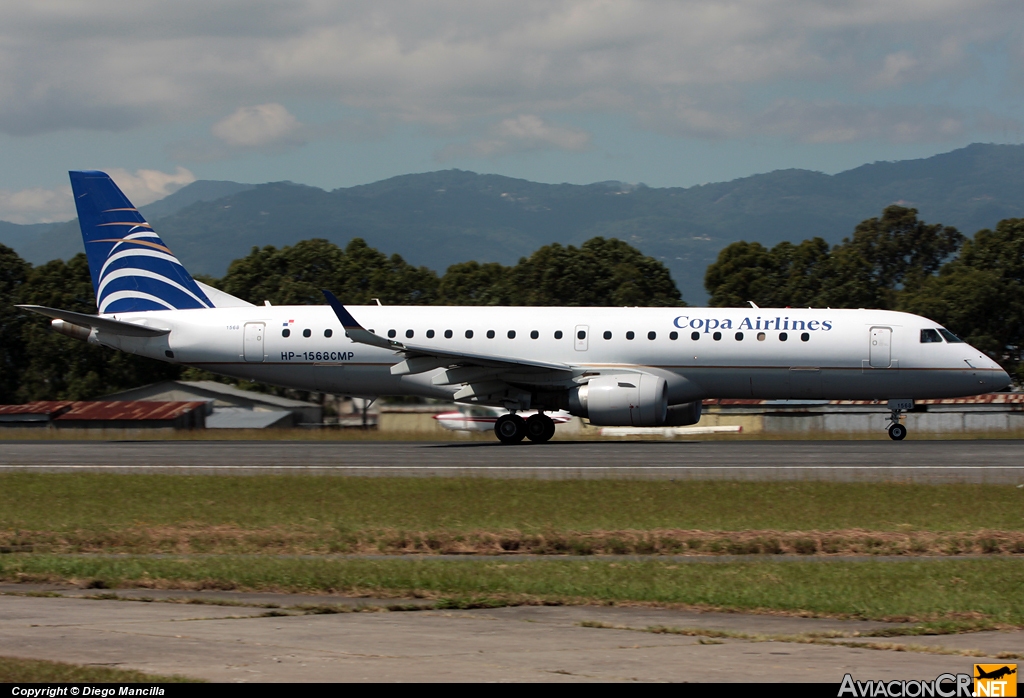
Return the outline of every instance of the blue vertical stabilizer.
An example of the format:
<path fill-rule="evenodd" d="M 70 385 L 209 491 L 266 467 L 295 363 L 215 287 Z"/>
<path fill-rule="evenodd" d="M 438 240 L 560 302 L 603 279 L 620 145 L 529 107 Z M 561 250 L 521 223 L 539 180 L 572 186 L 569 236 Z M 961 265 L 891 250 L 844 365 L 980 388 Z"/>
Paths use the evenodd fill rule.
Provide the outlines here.
<path fill-rule="evenodd" d="M 211 308 L 213 304 L 187 271 L 137 210 L 106 173 L 98 171 L 70 171 L 70 177 L 99 313 L 108 313 L 158 310 Z"/>

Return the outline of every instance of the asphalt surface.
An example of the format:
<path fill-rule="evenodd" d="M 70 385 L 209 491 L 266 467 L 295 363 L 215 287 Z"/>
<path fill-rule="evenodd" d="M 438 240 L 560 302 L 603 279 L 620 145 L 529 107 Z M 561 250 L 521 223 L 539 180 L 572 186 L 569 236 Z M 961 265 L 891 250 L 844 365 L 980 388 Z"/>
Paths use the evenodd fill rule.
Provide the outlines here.
<path fill-rule="evenodd" d="M 570 479 L 589 478 L 783 480 L 954 482 L 1024 484 L 1024 440 L 922 441 L 893 442 L 886 439 L 877 441 L 671 441 L 559 442 L 510 446 L 485 442 L 439 442 L 135 441 L 131 442 L 71 441 L 0 442 L 0 471 L 70 472 L 87 471 L 130 473 L 232 474 L 295 473 L 352 476 L 471 476 L 505 478 Z"/>
<path fill-rule="evenodd" d="M 838 684 L 846 672 L 858 680 L 933 679 L 943 673 L 971 673 L 975 662 L 996 663 L 999 652 L 1024 652 L 1024 633 L 1019 631 L 908 638 L 870 637 L 891 623 L 635 607 L 524 607 L 458 611 L 422 610 L 348 613 L 279 615 L 290 607 L 311 603 L 357 606 L 373 600 L 222 592 L 145 592 L 150 599 L 179 599 L 179 604 L 81 598 L 97 592 L 69 589 L 54 597 L 22 596 L 29 585 L 2 585 L 0 609 L 0 646 L 4 655 L 124 668 L 232 682 L 436 681 L 575 682 L 601 681 L 774 682 L 814 681 Z M 911 652 L 840 645 L 841 638 L 810 644 L 785 641 L 785 636 L 832 631 L 853 636 L 845 641 L 918 645 Z M 757 635 L 745 638 L 666 634 L 602 627 L 583 627 L 583 623 L 641 629 L 656 626 Z M 193 596 L 203 599 L 204 605 L 180 603 Z M 270 617 L 265 603 L 280 607 Z M 209 603 L 262 604 L 217 606 Z M 949 655 L 953 652 L 971 653 L 975 656 Z"/>

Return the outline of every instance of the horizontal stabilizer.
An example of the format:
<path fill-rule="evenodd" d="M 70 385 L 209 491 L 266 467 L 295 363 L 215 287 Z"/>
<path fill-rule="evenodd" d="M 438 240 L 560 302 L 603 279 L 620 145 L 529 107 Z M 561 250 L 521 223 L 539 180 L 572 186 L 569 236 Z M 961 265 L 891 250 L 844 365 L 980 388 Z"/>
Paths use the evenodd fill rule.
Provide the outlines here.
<path fill-rule="evenodd" d="M 48 317 L 62 320 L 69 323 L 83 327 L 89 327 L 101 332 L 125 336 L 142 337 L 154 337 L 168 334 L 171 330 L 167 329 L 150 327 L 86 314 L 34 305 L 17 305 L 16 307 Z"/>

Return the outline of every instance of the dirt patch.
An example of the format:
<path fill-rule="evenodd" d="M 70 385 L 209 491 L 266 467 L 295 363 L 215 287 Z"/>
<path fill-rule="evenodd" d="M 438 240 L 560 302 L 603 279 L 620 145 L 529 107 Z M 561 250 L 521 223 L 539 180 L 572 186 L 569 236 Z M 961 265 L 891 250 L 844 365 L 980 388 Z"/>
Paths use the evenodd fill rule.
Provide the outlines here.
<path fill-rule="evenodd" d="M 368 530 L 355 532 L 294 528 L 249 529 L 198 525 L 174 527 L 141 527 L 128 530 L 0 531 L 0 553 L 264 554 L 352 554 L 577 555 L 795 555 L 818 556 L 879 555 L 929 556 L 975 554 L 1007 556 L 1024 554 L 1024 532 L 991 530 L 969 532 L 877 531 L 854 529 L 827 531 L 779 531 L 771 530 L 715 531 L 669 529 L 531 533 L 514 530 L 457 532 L 441 530 L 428 531 Z"/>

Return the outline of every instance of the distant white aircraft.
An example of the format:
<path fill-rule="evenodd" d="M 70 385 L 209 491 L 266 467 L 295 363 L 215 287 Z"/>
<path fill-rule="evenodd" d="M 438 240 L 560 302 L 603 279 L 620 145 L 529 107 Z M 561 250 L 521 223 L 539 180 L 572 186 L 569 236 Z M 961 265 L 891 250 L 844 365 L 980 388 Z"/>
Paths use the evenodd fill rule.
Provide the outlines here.
<path fill-rule="evenodd" d="M 156 359 L 204 368 L 225 375 L 305 390 L 359 396 L 412 395 L 508 409 L 494 424 L 495 434 L 505 443 L 549 440 L 555 431 L 551 414 L 562 409 L 600 426 L 683 426 L 699 422 L 702 398 L 888 399 L 891 438 L 899 441 L 907 435 L 899 416 L 917 399 L 965 396 L 1004 389 L 1010 379 L 997 363 L 926 318 L 900 312 L 869 310 L 734 308 L 462 307 L 344 306 L 327 290 L 327 306 L 256 306 L 194 280 L 112 180 L 100 171 L 73 171 L 70 175 L 99 312 L 98 316 L 38 306 L 19 306 L 52 318 L 53 329 L 75 338 Z"/>

